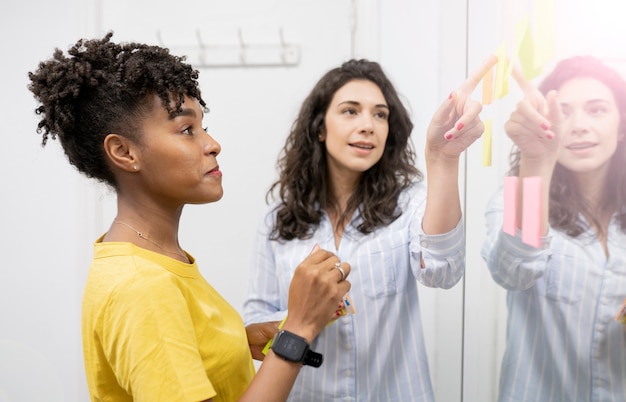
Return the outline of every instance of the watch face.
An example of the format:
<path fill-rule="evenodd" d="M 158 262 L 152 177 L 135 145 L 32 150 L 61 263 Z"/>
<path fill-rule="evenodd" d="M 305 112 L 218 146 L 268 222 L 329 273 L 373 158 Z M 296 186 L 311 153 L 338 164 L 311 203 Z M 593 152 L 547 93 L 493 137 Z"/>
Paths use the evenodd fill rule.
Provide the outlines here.
<path fill-rule="evenodd" d="M 286 359 L 296 362 L 302 361 L 307 351 L 308 346 L 306 340 L 287 332 L 280 332 L 276 337 L 276 338 L 272 345 L 274 352 Z"/>
<path fill-rule="evenodd" d="M 297 360 L 301 359 L 305 352 L 306 344 L 299 340 L 289 337 L 285 338 L 283 335 L 282 349 L 287 355 L 292 356 Z"/>

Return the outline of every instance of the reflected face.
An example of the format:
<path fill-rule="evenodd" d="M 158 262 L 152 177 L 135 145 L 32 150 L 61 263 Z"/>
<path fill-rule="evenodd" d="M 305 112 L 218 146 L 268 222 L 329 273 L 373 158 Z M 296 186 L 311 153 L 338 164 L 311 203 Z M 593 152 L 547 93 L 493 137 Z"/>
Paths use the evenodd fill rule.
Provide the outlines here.
<path fill-rule="evenodd" d="M 388 122 L 389 108 L 382 92 L 376 84 L 367 80 L 352 80 L 336 91 L 325 114 L 325 130 L 320 138 L 325 141 L 328 167 L 331 173 L 349 176 L 359 177 L 379 161 L 383 155 L 389 129 Z"/>
<path fill-rule="evenodd" d="M 181 112 L 172 118 L 162 106 L 159 98 L 155 96 L 153 110 L 144 121 L 142 128 L 143 133 L 139 164 L 145 190 L 154 198 L 163 203 L 172 205 L 209 203 L 219 200 L 223 196 L 222 175 L 216 158 L 221 150 L 220 145 L 206 132 L 202 125 L 203 113 L 200 105 L 196 99 L 185 97 Z"/>
<path fill-rule="evenodd" d="M 561 105 L 564 117 L 563 126 L 563 138 L 559 152 L 558 162 L 569 170 L 577 173 L 604 176 L 608 170 L 610 160 L 616 150 L 618 142 L 623 135 L 619 134 L 620 114 L 616 101 L 612 92 L 604 83 L 592 78 L 575 78 L 564 83 L 558 90 L 558 98 Z"/>

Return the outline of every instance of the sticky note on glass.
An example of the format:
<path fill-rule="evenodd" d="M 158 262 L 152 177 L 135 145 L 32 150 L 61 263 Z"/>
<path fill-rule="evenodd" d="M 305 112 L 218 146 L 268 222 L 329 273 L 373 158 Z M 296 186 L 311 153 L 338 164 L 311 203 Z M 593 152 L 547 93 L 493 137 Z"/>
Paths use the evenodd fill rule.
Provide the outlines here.
<path fill-rule="evenodd" d="M 504 178 L 504 205 L 503 228 L 504 232 L 512 236 L 516 236 L 517 218 L 518 188 L 518 176 L 509 176 Z"/>
<path fill-rule="evenodd" d="M 535 38 L 542 39 L 535 42 L 534 51 L 534 67 L 537 69 L 542 69 L 543 65 L 554 57 L 555 52 L 556 32 L 555 28 L 556 24 L 554 22 L 556 17 L 555 0 L 538 0 L 534 2 L 534 14 Z"/>
<path fill-rule="evenodd" d="M 483 78 L 482 93 L 482 104 L 485 105 L 491 104 L 493 100 L 493 66 L 487 72 Z"/>
<path fill-rule="evenodd" d="M 482 161 L 483 166 L 491 166 L 492 162 L 492 119 L 488 119 L 484 121 L 484 132 L 482 137 L 482 141 L 483 148 L 482 146 L 483 156 L 483 163 Z"/>
<path fill-rule="evenodd" d="M 494 96 L 499 99 L 505 96 L 508 92 L 508 78 L 507 73 L 509 64 L 507 60 L 506 53 L 506 44 L 504 41 L 500 46 L 497 52 L 498 61 L 495 67 L 495 83 Z"/>
<path fill-rule="evenodd" d="M 541 177 L 524 177 L 522 185 L 523 190 L 522 209 L 522 242 L 531 246 L 538 248 L 540 247 L 541 227 L 541 190 L 542 182 Z"/>

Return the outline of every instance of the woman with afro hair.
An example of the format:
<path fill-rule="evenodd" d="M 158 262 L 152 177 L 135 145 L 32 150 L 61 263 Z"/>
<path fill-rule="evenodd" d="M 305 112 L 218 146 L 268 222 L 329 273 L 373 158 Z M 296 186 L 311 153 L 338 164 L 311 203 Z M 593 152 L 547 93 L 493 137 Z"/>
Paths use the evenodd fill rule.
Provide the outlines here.
<path fill-rule="evenodd" d="M 109 32 L 103 39 L 80 40 L 65 54 L 58 48 L 51 58 L 40 63 L 36 71 L 30 73 L 30 89 L 40 104 L 35 112 L 42 117 L 37 127 L 43 138 L 42 143 L 58 138 L 70 163 L 81 173 L 111 187 L 116 193 L 117 213 L 108 230 L 94 243 L 94 254 L 83 296 L 82 334 L 86 375 L 92 401 L 284 401 L 303 364 L 288 346 L 297 344 L 302 355 L 335 312 L 350 283 L 342 279 L 350 273 L 350 264 L 340 262 L 334 254 L 317 247 L 296 264 L 289 299 L 290 316 L 283 326 L 282 338 L 286 342 L 274 344 L 255 375 L 251 357 L 262 359 L 261 347 L 278 331 L 275 324 L 267 323 L 245 327 L 239 314 L 211 286 L 201 275 L 195 259 L 179 245 L 178 229 L 184 205 L 217 202 L 222 196 L 221 172 L 217 160 L 221 146 L 203 129 L 202 122 L 206 107 L 197 83 L 198 73 L 180 57 L 172 56 L 166 48 L 135 43 L 113 43 Z M 322 362 L 320 355 L 312 354 L 315 365 Z"/>

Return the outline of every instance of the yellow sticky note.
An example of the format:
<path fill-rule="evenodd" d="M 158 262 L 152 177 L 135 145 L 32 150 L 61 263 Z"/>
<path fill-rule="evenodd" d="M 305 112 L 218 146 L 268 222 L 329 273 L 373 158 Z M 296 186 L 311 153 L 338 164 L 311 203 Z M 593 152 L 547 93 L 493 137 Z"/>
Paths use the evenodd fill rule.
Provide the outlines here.
<path fill-rule="evenodd" d="M 270 339 L 266 344 L 262 351 L 262 352 L 266 356 L 271 346 L 272 342 L 273 339 Z M 279 331 L 283 326 L 287 318 L 287 316 L 279 323 L 278 327 Z"/>
<path fill-rule="evenodd" d="M 508 64 L 505 75 L 507 82 L 509 77 L 511 77 L 512 71 L 519 58 L 519 54 L 522 43 L 529 29 L 529 19 L 527 15 L 526 15 L 517 23 L 515 27 L 514 46 L 511 52 L 511 57 Z"/>
<path fill-rule="evenodd" d="M 521 40 L 518 55 L 523 75 L 526 80 L 530 81 L 541 74 L 542 70 L 542 66 L 537 67 L 535 62 L 536 56 L 534 38 L 531 29 L 526 29 Z"/>
<path fill-rule="evenodd" d="M 505 96 L 508 92 L 508 80 L 506 75 L 507 69 L 508 64 L 506 54 L 506 44 L 504 41 L 500 46 L 497 52 L 498 60 L 496 65 L 495 82 L 495 96 L 499 99 Z"/>
<path fill-rule="evenodd" d="M 483 78 L 482 93 L 482 104 L 487 105 L 491 103 L 493 99 L 493 67 L 487 71 L 487 72 Z"/>
<path fill-rule="evenodd" d="M 541 40 L 536 41 L 534 51 L 535 55 L 534 60 L 534 69 L 542 69 L 544 65 L 554 57 L 555 51 L 555 13 L 555 4 L 554 0 L 534 0 L 534 13 L 535 33 L 534 37 Z"/>
<path fill-rule="evenodd" d="M 492 162 L 492 119 L 488 119 L 484 121 L 484 132 L 482 138 L 483 143 L 482 144 L 482 154 L 483 158 L 482 163 L 483 166 L 491 166 Z"/>

